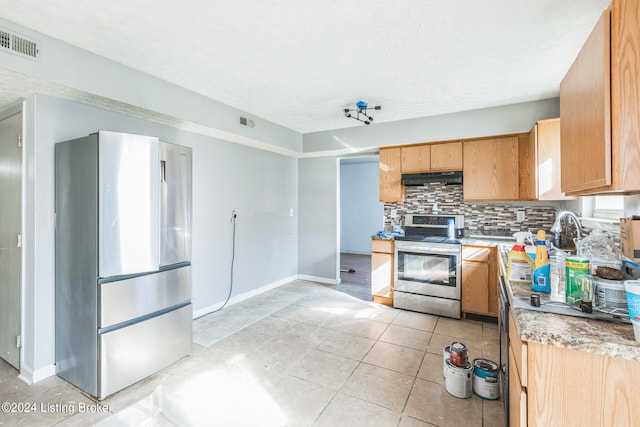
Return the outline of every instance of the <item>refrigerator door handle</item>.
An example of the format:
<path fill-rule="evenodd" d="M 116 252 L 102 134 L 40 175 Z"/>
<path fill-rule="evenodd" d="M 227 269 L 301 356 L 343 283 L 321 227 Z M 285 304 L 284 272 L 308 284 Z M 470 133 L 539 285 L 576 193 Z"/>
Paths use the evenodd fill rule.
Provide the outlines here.
<path fill-rule="evenodd" d="M 166 162 L 165 160 L 161 160 L 160 164 L 161 172 L 161 182 L 166 182 Z"/>

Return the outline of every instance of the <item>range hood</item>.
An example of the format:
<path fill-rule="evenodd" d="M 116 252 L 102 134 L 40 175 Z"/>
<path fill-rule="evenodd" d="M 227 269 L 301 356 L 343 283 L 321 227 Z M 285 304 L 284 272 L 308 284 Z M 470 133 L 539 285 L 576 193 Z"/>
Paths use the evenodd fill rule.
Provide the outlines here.
<path fill-rule="evenodd" d="M 436 172 L 428 173 L 406 174 L 402 174 L 402 184 L 406 186 L 421 186 L 430 183 L 442 183 L 448 185 L 459 185 L 463 183 L 463 171 L 453 171 L 451 172 Z"/>

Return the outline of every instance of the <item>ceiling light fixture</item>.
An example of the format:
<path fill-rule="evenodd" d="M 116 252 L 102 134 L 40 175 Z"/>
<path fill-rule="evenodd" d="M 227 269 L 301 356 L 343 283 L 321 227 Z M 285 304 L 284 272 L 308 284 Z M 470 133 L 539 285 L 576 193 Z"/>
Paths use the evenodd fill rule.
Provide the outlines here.
<path fill-rule="evenodd" d="M 355 104 L 357 108 L 353 109 L 346 108 L 343 110 L 345 117 L 354 119 L 363 122 L 367 125 L 370 125 L 373 120 L 374 120 L 372 116 L 369 116 L 368 109 L 381 110 L 381 106 L 377 106 L 369 108 L 367 102 L 363 101 L 359 101 Z M 355 112 L 355 115 L 351 114 Z"/>

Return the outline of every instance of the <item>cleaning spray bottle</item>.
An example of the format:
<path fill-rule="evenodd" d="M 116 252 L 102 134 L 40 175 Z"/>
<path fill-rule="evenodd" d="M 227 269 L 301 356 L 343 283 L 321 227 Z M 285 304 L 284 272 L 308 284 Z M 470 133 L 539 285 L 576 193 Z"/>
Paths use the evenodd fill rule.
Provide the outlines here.
<path fill-rule="evenodd" d="M 535 244 L 536 250 L 535 267 L 533 271 L 533 280 L 532 289 L 537 292 L 551 293 L 550 280 L 550 264 L 548 258 L 546 235 L 545 231 L 539 230 L 537 234 L 537 239 Z"/>
<path fill-rule="evenodd" d="M 532 276 L 533 262 L 525 250 L 525 239 L 531 234 L 528 232 L 518 232 L 513 234 L 516 239 L 516 243 L 510 251 L 508 255 L 508 259 L 507 278 L 510 283 L 532 283 Z"/>

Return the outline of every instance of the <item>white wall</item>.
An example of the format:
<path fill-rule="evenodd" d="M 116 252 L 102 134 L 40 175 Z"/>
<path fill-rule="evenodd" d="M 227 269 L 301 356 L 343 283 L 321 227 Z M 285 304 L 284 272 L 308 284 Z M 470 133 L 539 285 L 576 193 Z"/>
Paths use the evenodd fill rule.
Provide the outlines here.
<path fill-rule="evenodd" d="M 24 279 L 24 299 L 23 376 L 28 380 L 37 380 L 52 374 L 55 357 L 54 310 L 54 142 L 80 137 L 99 130 L 108 130 L 157 136 L 164 141 L 193 147 L 193 295 L 194 311 L 202 313 L 218 307 L 226 297 L 229 285 L 232 237 L 230 218 L 232 209 L 238 210 L 234 288 L 234 295 L 251 292 L 263 287 L 295 278 L 297 273 L 297 216 L 289 216 L 290 209 L 298 210 L 297 159 L 183 131 L 68 101 L 37 95 L 26 101 L 27 132 L 25 140 L 26 192 L 25 245 L 24 269 L 29 272 Z"/>
<path fill-rule="evenodd" d="M 371 254 L 371 236 L 383 229 L 383 205 L 379 200 L 379 156 L 367 156 L 360 158 L 348 158 L 340 160 L 340 251 L 345 253 L 366 254 Z"/>
<path fill-rule="evenodd" d="M 0 50 L 0 70 L 17 79 L 23 78 L 33 87 L 30 93 L 50 94 L 62 98 L 78 99 L 91 104 L 109 106 L 109 100 L 114 100 L 133 111 L 132 106 L 175 119 L 180 122 L 201 126 L 215 137 L 273 147 L 283 152 L 301 152 L 301 135 L 297 132 L 246 113 L 219 102 L 107 59 L 30 29 L 0 18 L 0 26 L 38 41 L 40 54 L 38 62 Z M 241 114 L 254 120 L 255 128 L 242 127 L 238 123 Z"/>
<path fill-rule="evenodd" d="M 362 126 L 305 134 L 303 138 L 303 152 L 313 153 L 331 150 L 343 150 L 347 152 L 364 148 L 450 140 L 526 132 L 530 131 L 537 120 L 559 117 L 559 98 L 554 98 L 537 101 L 456 113 L 384 123 L 377 123 L 371 126 Z"/>

